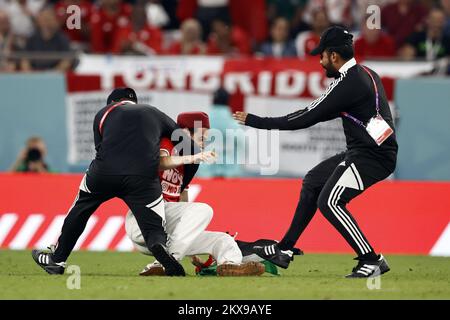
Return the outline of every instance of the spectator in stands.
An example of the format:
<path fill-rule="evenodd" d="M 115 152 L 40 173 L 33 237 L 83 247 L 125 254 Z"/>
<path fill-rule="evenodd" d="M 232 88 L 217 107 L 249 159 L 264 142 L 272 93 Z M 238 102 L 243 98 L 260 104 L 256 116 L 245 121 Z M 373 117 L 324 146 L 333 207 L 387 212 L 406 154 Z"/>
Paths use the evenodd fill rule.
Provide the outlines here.
<path fill-rule="evenodd" d="M 10 171 L 15 172 L 35 172 L 40 173 L 45 172 L 49 172 L 49 167 L 46 162 L 45 159 L 47 153 L 47 149 L 45 143 L 42 138 L 36 136 L 32 136 L 27 140 L 25 148 L 20 151 L 14 164 L 11 166 Z"/>
<path fill-rule="evenodd" d="M 14 61 L 7 56 L 12 53 L 14 49 L 14 36 L 11 31 L 10 21 L 8 14 L 4 11 L 0 11 L 0 72 L 11 72 L 15 70 L 15 65 Z"/>
<path fill-rule="evenodd" d="M 306 0 L 292 0 L 288 1 L 284 0 L 266 0 L 267 12 L 267 16 L 268 20 L 272 23 L 277 17 L 282 17 L 286 18 L 289 22 L 290 26 L 290 34 L 297 34 L 301 32 L 309 29 L 309 25 L 303 21 L 303 16 L 306 5 L 309 2 Z"/>
<path fill-rule="evenodd" d="M 38 15 L 36 20 L 37 24 L 37 29 L 33 36 L 28 39 L 26 44 L 25 51 L 32 54 L 38 52 L 45 52 L 50 55 L 57 54 L 70 54 L 70 46 L 69 41 L 65 34 L 61 31 L 59 22 L 52 7 L 44 7 Z M 58 58 L 54 57 L 44 58 L 37 58 L 26 59 L 22 59 L 21 64 L 22 71 L 43 70 L 52 70 L 65 72 L 70 69 L 72 62 L 70 58 Z"/>
<path fill-rule="evenodd" d="M 113 52 L 114 40 L 116 38 L 118 29 L 126 26 L 129 24 L 132 11 L 131 5 L 122 2 L 122 0 L 100 0 L 100 5 L 98 8 L 94 8 L 90 21 L 91 27 L 91 51 L 94 53 L 109 53 Z"/>
<path fill-rule="evenodd" d="M 448 36 L 449 34 L 450 36 L 450 0 L 441 0 L 441 6 L 443 9 L 446 15 L 446 21 L 444 29 L 444 34 Z"/>
<path fill-rule="evenodd" d="M 376 58 L 385 57 L 394 57 L 396 54 L 395 44 L 393 38 L 384 32 L 380 29 L 375 28 L 373 29 L 369 29 L 366 22 L 368 20 L 363 19 L 361 26 L 361 33 L 354 43 L 355 55 L 359 56 Z"/>
<path fill-rule="evenodd" d="M 227 19 L 215 19 L 212 24 L 212 32 L 210 35 L 208 43 L 207 53 L 213 55 L 249 55 L 251 52 L 250 43 L 248 37 L 245 32 L 238 27 L 234 26 L 232 27 Z"/>
<path fill-rule="evenodd" d="M 353 25 L 352 4 L 352 0 L 309 0 L 304 13 L 304 20 L 311 25 L 314 21 L 314 13 L 318 10 L 324 9 L 329 20 L 332 24 L 336 25 L 340 25 L 344 27 L 349 28 Z"/>
<path fill-rule="evenodd" d="M 410 34 L 423 28 L 424 19 L 426 18 L 427 12 L 426 8 L 412 0 L 397 0 L 397 2 L 386 5 L 381 12 L 381 20 L 383 29 L 394 38 L 396 49 L 400 48 L 404 43 L 406 39 Z"/>
<path fill-rule="evenodd" d="M 130 22 L 124 26 L 119 27 L 117 31 L 112 50 L 113 53 L 120 54 L 154 55 L 161 53 L 162 47 L 162 35 L 160 29 L 156 27 L 152 27 L 148 22 L 147 17 L 147 12 L 145 9 L 145 1 L 138 1 L 133 8 Z"/>
<path fill-rule="evenodd" d="M 293 57 L 297 56 L 297 52 L 293 41 L 289 39 L 289 23 L 287 19 L 283 17 L 278 17 L 280 18 L 275 19 L 272 25 L 271 30 L 271 41 L 264 43 L 261 47 L 260 51 L 264 56 L 281 57 Z"/>
<path fill-rule="evenodd" d="M 207 51 L 205 45 L 202 41 L 202 29 L 200 24 L 197 20 L 193 19 L 187 19 L 182 23 L 181 28 L 181 39 L 172 43 L 172 44 L 167 51 L 168 54 L 179 55 L 181 54 L 186 55 L 194 55 L 203 54 Z"/>
<path fill-rule="evenodd" d="M 424 58 L 430 61 L 450 55 L 450 37 L 445 35 L 444 36 L 445 18 L 445 12 L 441 9 L 435 8 L 430 11 L 426 21 L 426 29 L 423 31 L 413 33 L 407 38 L 406 43 L 400 50 L 400 56 L 405 59 L 420 58 Z"/>
<path fill-rule="evenodd" d="M 35 32 L 34 18 L 43 7 L 46 1 L 47 0 L 11 0 L 7 2 L 4 9 L 9 14 L 12 32 L 16 37 L 16 42 L 19 48 L 24 48 L 27 39 Z"/>
<path fill-rule="evenodd" d="M 330 21 L 329 21 L 326 9 L 324 7 L 320 7 L 312 12 L 312 22 L 311 26 L 312 30 L 308 31 L 301 32 L 297 37 L 295 41 L 296 51 L 297 49 L 298 56 L 303 58 L 309 55 L 312 49 L 318 46 L 320 39 L 321 34 L 330 26 Z"/>
<path fill-rule="evenodd" d="M 211 31 L 211 27 L 215 19 L 226 19 L 230 15 L 229 8 L 229 4 L 230 0 L 184 0 L 179 2 L 177 12 L 178 18 L 182 21 L 189 18 L 194 18 L 198 20 L 202 27 L 204 38 L 202 39 L 206 40 L 208 35 Z"/>
<path fill-rule="evenodd" d="M 260 43 L 268 37 L 266 10 L 266 0 L 181 0 L 177 9 L 177 15 L 182 22 L 188 18 L 195 18 L 200 21 L 203 29 L 203 39 L 206 40 L 211 31 L 212 22 L 217 19 L 230 19 L 233 26 L 239 28 L 246 33 L 247 37 L 256 43 Z"/>
<path fill-rule="evenodd" d="M 87 0 L 61 0 L 56 3 L 55 7 L 55 11 L 59 21 L 66 35 L 70 40 L 73 48 L 85 50 L 88 48 L 89 42 L 89 21 L 92 13 L 93 7 L 92 3 Z M 72 5 L 75 5 L 79 7 L 81 16 L 80 19 L 80 28 L 73 28 L 69 29 L 67 23 L 69 20 L 73 24 L 73 18 L 69 19 L 73 13 L 67 14 L 67 8 Z"/>

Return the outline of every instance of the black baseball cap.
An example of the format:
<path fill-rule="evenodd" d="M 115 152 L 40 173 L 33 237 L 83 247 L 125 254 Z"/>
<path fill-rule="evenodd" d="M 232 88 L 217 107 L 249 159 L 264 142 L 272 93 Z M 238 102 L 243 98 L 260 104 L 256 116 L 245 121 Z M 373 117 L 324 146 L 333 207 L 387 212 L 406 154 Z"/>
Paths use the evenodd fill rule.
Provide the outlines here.
<path fill-rule="evenodd" d="M 107 99 L 107 104 L 109 104 L 113 102 L 117 102 L 121 100 L 129 100 L 137 103 L 137 97 L 136 93 L 132 88 L 126 87 L 120 87 L 122 88 L 118 88 L 114 89 Z"/>
<path fill-rule="evenodd" d="M 339 26 L 332 26 L 324 31 L 321 36 L 319 45 L 310 52 L 311 55 L 317 55 L 321 53 L 326 49 L 332 47 L 339 47 L 345 45 L 352 45 L 353 41 L 352 42 L 353 36 L 345 29 Z"/>

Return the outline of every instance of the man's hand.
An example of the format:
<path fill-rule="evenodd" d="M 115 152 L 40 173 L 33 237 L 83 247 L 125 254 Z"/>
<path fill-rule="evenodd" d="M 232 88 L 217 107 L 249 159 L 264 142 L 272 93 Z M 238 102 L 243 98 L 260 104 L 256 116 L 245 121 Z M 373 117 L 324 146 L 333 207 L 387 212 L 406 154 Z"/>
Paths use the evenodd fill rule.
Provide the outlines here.
<path fill-rule="evenodd" d="M 240 124 L 245 125 L 245 123 L 248 113 L 238 111 L 233 114 L 233 118 Z"/>
<path fill-rule="evenodd" d="M 204 162 L 210 164 L 214 163 L 217 159 L 217 154 L 214 152 L 216 151 L 205 151 L 194 155 L 193 158 L 193 163 L 199 164 Z"/>

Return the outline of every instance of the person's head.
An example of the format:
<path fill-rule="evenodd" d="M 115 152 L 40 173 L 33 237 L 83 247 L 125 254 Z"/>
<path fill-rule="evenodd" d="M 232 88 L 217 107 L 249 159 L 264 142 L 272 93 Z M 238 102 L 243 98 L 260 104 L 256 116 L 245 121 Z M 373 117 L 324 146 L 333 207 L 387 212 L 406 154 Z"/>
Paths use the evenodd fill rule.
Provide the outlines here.
<path fill-rule="evenodd" d="M 322 7 L 321 7 L 319 8 L 318 8 L 312 12 L 312 18 L 311 27 L 313 31 L 317 34 L 322 34 L 330 25 L 330 21 L 329 21 L 326 9 Z"/>
<path fill-rule="evenodd" d="M 31 136 L 33 137 L 28 138 L 26 142 L 26 150 L 36 149 L 39 150 L 43 158 L 46 154 L 47 153 L 47 149 L 46 145 L 44 141 L 41 137 L 35 136 Z"/>
<path fill-rule="evenodd" d="M 216 105 L 228 105 L 229 101 L 229 94 L 224 88 L 220 88 L 214 92 L 213 100 L 213 104 Z"/>
<path fill-rule="evenodd" d="M 341 27 L 333 26 L 324 31 L 321 37 L 319 45 L 311 51 L 311 55 L 320 55 L 320 64 L 326 71 L 327 77 L 333 77 L 335 78 L 339 76 L 339 68 L 349 60 L 354 57 L 353 40 L 352 42 L 353 36 L 348 31 Z"/>
<path fill-rule="evenodd" d="M 8 15 L 5 11 L 1 11 L 0 9 L 0 34 L 4 35 L 9 33 L 10 31 L 10 20 Z"/>
<path fill-rule="evenodd" d="M 205 141 L 208 136 L 208 131 L 210 127 L 209 118 L 207 114 L 203 112 L 185 112 L 179 114 L 177 118 L 177 124 L 190 135 L 193 141 L 203 150 L 205 146 Z"/>
<path fill-rule="evenodd" d="M 195 42 L 201 40 L 202 34 L 202 28 L 200 24 L 197 20 L 193 19 L 186 19 L 182 24 L 180 28 L 181 29 L 182 41 L 190 43 Z"/>
<path fill-rule="evenodd" d="M 278 43 L 283 43 L 287 41 L 289 36 L 289 22 L 286 18 L 282 17 L 277 17 L 272 24 L 270 34 L 271 32 L 271 37 L 273 42 Z"/>
<path fill-rule="evenodd" d="M 370 44 L 373 44 L 377 42 L 381 34 L 381 29 L 375 28 L 369 28 L 366 22 L 369 17 L 369 15 L 367 15 L 365 19 L 362 20 L 361 27 L 362 35 L 366 42 Z"/>
<path fill-rule="evenodd" d="M 54 35 L 60 28 L 60 24 L 56 14 L 52 6 L 47 6 L 42 9 L 38 14 L 36 18 L 36 22 L 38 27 L 42 34 L 50 36 Z"/>
<path fill-rule="evenodd" d="M 216 36 L 219 39 L 229 39 L 231 36 L 231 26 L 229 20 L 225 18 L 217 18 L 212 21 L 211 27 L 212 31 Z"/>
<path fill-rule="evenodd" d="M 113 90 L 111 94 L 109 95 L 107 99 L 107 103 L 108 105 L 114 102 L 119 102 L 124 100 L 128 100 L 137 103 L 138 101 L 136 93 L 132 88 L 126 87 L 121 87 Z"/>
<path fill-rule="evenodd" d="M 428 34 L 432 37 L 440 37 L 444 29 L 445 24 L 446 22 L 446 18 L 445 13 L 442 9 L 438 8 L 432 8 L 429 13 L 426 21 Z"/>

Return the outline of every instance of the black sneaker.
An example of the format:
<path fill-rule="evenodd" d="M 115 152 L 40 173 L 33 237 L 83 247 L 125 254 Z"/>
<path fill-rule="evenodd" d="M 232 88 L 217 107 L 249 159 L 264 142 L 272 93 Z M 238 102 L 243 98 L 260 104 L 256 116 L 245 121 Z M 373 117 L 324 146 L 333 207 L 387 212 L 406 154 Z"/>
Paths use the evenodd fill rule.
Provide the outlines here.
<path fill-rule="evenodd" d="M 389 271 L 390 269 L 385 258 L 380 253 L 377 260 L 375 261 L 360 260 L 355 268 L 352 269 L 352 273 L 346 276 L 346 278 L 364 278 L 375 277 L 385 273 Z M 356 257 L 355 260 L 359 260 Z"/>
<path fill-rule="evenodd" d="M 162 244 L 158 243 L 151 246 L 150 250 L 157 261 L 159 261 L 164 268 L 166 276 L 184 276 L 186 275 L 183 267 L 167 250 Z"/>
<path fill-rule="evenodd" d="M 31 254 L 35 262 L 47 272 L 47 273 L 52 274 L 63 274 L 66 266 L 65 262 L 55 263 L 52 259 L 52 253 L 45 252 L 40 250 L 32 250 Z"/>
<path fill-rule="evenodd" d="M 293 259 L 293 252 L 290 250 L 283 250 L 279 249 L 277 245 L 273 244 L 274 245 L 262 246 L 254 246 L 254 250 L 257 255 L 263 259 L 269 261 L 278 266 L 282 268 L 287 269 L 289 264 Z"/>

